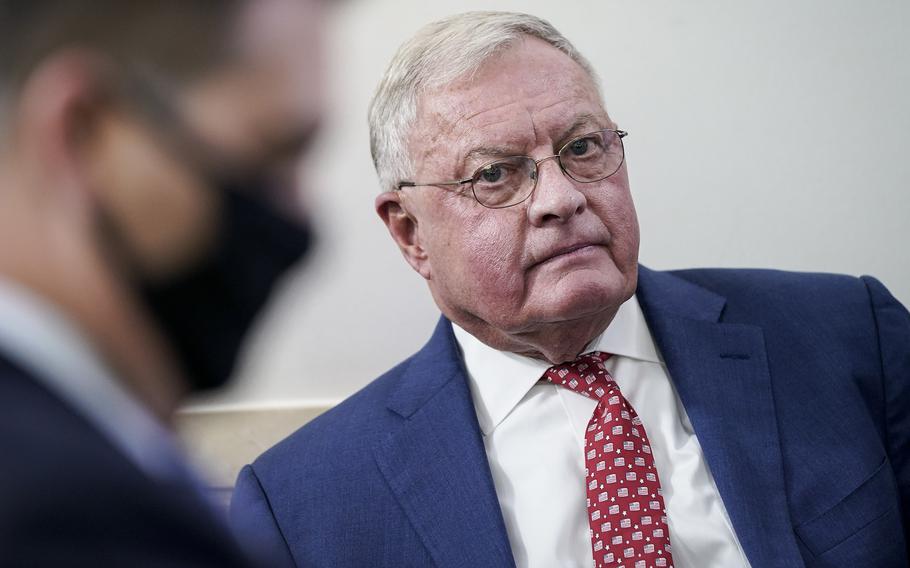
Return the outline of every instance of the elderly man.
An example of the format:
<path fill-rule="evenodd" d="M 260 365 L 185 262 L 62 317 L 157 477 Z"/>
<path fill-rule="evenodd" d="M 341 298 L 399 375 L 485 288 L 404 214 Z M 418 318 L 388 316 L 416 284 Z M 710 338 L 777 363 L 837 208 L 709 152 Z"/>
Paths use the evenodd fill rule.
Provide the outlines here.
<path fill-rule="evenodd" d="M 407 262 L 425 279 L 443 317 L 425 348 L 266 453 L 240 474 L 231 514 L 238 525 L 286 552 L 288 566 L 589 567 L 906 566 L 906 506 L 910 491 L 910 316 L 876 279 L 761 271 L 705 270 L 660 273 L 638 266 L 639 233 L 624 161 L 623 132 L 604 108 L 593 72 L 583 57 L 549 24 L 530 15 L 470 12 L 430 24 L 400 49 L 379 87 L 370 114 L 374 158 L 384 191 L 375 206 Z"/>
<path fill-rule="evenodd" d="M 123 566 L 242 566 L 248 562 L 183 460 L 170 432 L 169 421 L 177 403 L 187 392 L 217 386 L 227 379 L 244 335 L 276 279 L 305 252 L 308 234 L 290 213 L 296 168 L 319 115 L 320 96 L 317 52 L 321 8 L 316 0 L 0 0 L 0 567 Z"/>

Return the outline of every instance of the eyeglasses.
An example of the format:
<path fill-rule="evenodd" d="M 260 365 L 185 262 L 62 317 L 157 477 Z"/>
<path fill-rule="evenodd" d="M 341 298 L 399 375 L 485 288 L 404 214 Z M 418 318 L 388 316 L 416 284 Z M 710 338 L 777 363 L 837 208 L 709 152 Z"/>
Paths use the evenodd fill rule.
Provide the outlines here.
<path fill-rule="evenodd" d="M 471 177 L 466 179 L 431 183 L 403 181 L 398 184 L 397 190 L 407 187 L 442 186 L 456 186 L 470 183 L 474 197 L 482 206 L 495 209 L 510 207 L 521 203 L 529 198 L 537 185 L 540 164 L 551 159 L 556 159 L 563 173 L 573 180 L 582 183 L 591 183 L 601 181 L 615 174 L 624 162 L 624 149 L 622 139 L 629 133 L 621 130 L 605 129 L 580 136 L 566 143 L 556 154 L 536 160 L 527 156 L 515 156 L 503 158 L 484 164 L 475 171 Z"/>

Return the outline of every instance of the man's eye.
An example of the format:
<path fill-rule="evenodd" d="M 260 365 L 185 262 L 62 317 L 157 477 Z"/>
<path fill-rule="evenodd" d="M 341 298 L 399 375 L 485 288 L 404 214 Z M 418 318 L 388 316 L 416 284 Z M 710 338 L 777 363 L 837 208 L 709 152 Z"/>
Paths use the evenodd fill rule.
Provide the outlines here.
<path fill-rule="evenodd" d="M 501 180 L 504 174 L 502 166 L 499 164 L 492 164 L 482 169 L 480 173 L 480 180 L 486 183 L 495 183 Z"/>
<path fill-rule="evenodd" d="M 589 148 L 589 140 L 585 138 L 586 139 L 579 139 L 574 141 L 569 145 L 569 149 L 572 154 L 576 156 L 581 156 L 587 153 Z"/>

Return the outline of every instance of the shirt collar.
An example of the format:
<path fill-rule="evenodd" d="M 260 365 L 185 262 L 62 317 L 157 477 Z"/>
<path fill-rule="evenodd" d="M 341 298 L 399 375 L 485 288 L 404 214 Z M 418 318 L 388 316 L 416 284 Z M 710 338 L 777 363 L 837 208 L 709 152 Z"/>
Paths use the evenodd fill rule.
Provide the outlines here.
<path fill-rule="evenodd" d="M 0 348 L 4 355 L 31 373 L 33 378 L 63 400 L 91 423 L 116 447 L 145 472 L 157 478 L 185 477 L 173 434 L 122 386 L 78 328 L 56 307 L 24 287 L 0 276 Z"/>
<path fill-rule="evenodd" d="M 485 436 L 490 435 L 521 401 L 551 365 L 547 362 L 512 353 L 497 350 L 485 344 L 454 323 L 453 331 L 462 353 L 481 430 Z M 660 358 L 637 299 L 635 295 L 621 305 L 607 329 L 590 343 L 585 351 L 603 351 L 617 356 L 655 363 L 661 363 Z"/>

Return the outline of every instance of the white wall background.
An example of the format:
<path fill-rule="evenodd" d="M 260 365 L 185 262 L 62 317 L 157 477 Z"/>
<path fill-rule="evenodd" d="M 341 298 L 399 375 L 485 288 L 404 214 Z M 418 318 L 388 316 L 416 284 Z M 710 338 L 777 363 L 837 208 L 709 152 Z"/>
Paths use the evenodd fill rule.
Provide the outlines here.
<path fill-rule="evenodd" d="M 438 316 L 422 281 L 402 260 L 371 205 L 378 188 L 370 162 L 365 114 L 372 91 L 397 46 L 425 23 L 450 13 L 475 9 L 522 10 L 547 18 L 585 53 L 602 75 L 608 110 L 621 127 L 631 132 L 626 144 L 631 182 L 642 226 L 642 262 L 656 269 L 699 266 L 747 266 L 876 275 L 907 305 L 910 301 L 910 5 L 904 0 L 849 1 L 845 0 L 697 0 L 503 1 L 352 0 L 341 4 L 330 31 L 331 114 L 320 147 L 309 166 L 309 187 L 322 240 L 318 254 L 301 273 L 289 278 L 251 345 L 238 380 L 230 391 L 198 402 L 206 404 L 343 398 L 423 345 Z"/>

